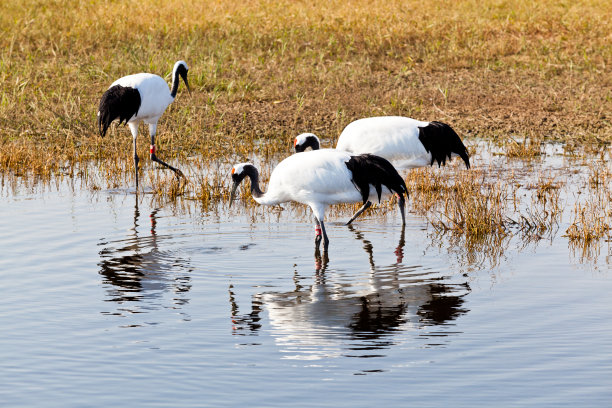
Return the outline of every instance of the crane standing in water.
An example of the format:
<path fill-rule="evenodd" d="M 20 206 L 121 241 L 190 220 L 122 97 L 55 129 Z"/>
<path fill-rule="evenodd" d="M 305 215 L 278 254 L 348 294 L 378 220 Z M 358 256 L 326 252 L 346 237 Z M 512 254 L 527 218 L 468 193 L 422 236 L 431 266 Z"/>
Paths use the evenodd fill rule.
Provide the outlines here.
<path fill-rule="evenodd" d="M 184 177 L 183 173 L 178 169 L 171 166 L 156 157 L 155 138 L 157 127 L 157 122 L 166 109 L 175 99 L 179 85 L 179 78 L 183 79 L 188 90 L 189 86 L 187 78 L 188 66 L 184 61 L 177 61 L 174 66 L 172 74 L 172 85 L 170 90 L 164 79 L 157 75 L 146 73 L 142 73 L 125 76 L 113 82 L 101 98 L 98 113 L 98 125 L 101 136 L 105 136 L 106 132 L 112 121 L 118 118 L 120 123 L 124 122 L 128 124 L 133 137 L 133 144 L 134 164 L 136 175 L 136 187 L 138 187 L 138 170 L 137 139 L 139 122 L 143 122 L 149 125 L 149 132 L 151 140 L 150 151 L 150 159 L 174 171 L 177 177 Z"/>
<path fill-rule="evenodd" d="M 386 159 L 371 154 L 355 155 L 333 149 L 323 149 L 323 150 L 311 151 L 290 156 L 278 164 L 271 174 L 267 192 L 262 192 L 259 186 L 259 172 L 252 163 L 243 163 L 235 165 L 232 170 L 233 185 L 230 198 L 230 206 L 238 186 L 246 177 L 250 178 L 252 196 L 261 205 L 274 205 L 290 201 L 309 205 L 315 217 L 315 243 L 317 250 L 322 239 L 324 244 L 324 251 L 327 251 L 329 243 L 324 224 L 325 211 L 330 204 L 363 202 L 363 205 L 347 223 L 348 225 L 372 204 L 370 200 L 381 199 L 381 195 L 396 194 L 403 224 L 405 224 L 404 199 L 407 189 L 403 179 Z"/>

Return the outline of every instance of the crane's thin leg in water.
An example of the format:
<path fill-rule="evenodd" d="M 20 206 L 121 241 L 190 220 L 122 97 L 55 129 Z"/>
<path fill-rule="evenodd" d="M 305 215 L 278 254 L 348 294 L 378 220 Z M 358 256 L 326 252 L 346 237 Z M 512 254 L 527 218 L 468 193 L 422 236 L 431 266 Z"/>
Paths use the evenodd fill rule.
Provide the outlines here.
<path fill-rule="evenodd" d="M 136 184 L 136 191 L 138 191 L 139 177 L 139 170 L 138 166 L 139 162 L 139 158 L 137 154 L 137 145 L 136 138 L 133 139 L 134 161 L 135 176 Z"/>
<path fill-rule="evenodd" d="M 328 251 L 329 244 L 329 240 L 325 229 L 324 223 L 321 219 L 320 221 L 320 225 L 323 237 L 323 251 L 326 252 Z"/>
<path fill-rule="evenodd" d="M 135 174 L 136 186 L 136 191 L 138 191 L 139 179 L 139 167 L 138 169 L 139 158 L 137 154 L 137 142 L 138 128 L 138 124 L 130 123 L 129 122 L 129 127 L 133 137 L 133 154 Z"/>
<path fill-rule="evenodd" d="M 324 222 L 315 217 L 316 226 L 315 227 L 315 248 L 318 252 L 321 241 L 323 241 L 323 252 L 327 252 L 329 245 L 329 240 L 325 229 Z"/>
<path fill-rule="evenodd" d="M 159 163 L 159 164 L 168 168 L 174 172 L 178 178 L 185 177 L 182 172 L 178 169 L 170 165 L 159 159 L 156 155 L 155 139 L 156 129 L 157 124 L 149 124 L 150 135 L 151 139 L 150 154 L 150 159 L 155 162 Z"/>
<path fill-rule="evenodd" d="M 314 217 L 316 225 L 315 226 L 315 247 L 318 252 L 320 244 L 320 243 L 322 239 L 322 235 L 321 231 L 320 224 L 319 220 L 315 217 Z"/>
<path fill-rule="evenodd" d="M 367 201 L 352 217 L 345 225 L 349 225 L 360 215 L 371 206 L 372 203 L 369 201 Z"/>

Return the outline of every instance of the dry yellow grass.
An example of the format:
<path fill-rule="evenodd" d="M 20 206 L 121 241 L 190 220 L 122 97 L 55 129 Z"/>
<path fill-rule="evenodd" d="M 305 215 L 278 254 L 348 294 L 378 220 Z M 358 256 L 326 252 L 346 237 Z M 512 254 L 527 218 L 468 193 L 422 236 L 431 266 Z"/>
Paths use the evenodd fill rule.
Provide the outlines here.
<path fill-rule="evenodd" d="M 608 1 L 442 1 L 424 4 L 416 1 L 315 1 L 310 3 L 286 1 L 128 1 L 122 2 L 5 0 L 0 7 L 0 25 L 4 33 L 0 40 L 0 167 L 44 175 L 66 164 L 115 156 L 129 161 L 129 136 L 126 129 L 113 129 L 109 138 L 102 140 L 96 135 L 95 114 L 100 95 L 113 80 L 128 73 L 147 71 L 167 76 L 175 60 L 183 58 L 191 64 L 192 97 L 183 92 L 162 119 L 159 134 L 161 156 L 182 159 L 192 154 L 249 156 L 256 148 L 264 152 L 290 151 L 288 140 L 299 131 L 315 131 L 332 141 L 349 121 L 367 115 L 394 114 L 447 121 L 456 127 L 462 136 L 560 138 L 595 142 L 612 140 L 609 113 L 612 109 L 612 81 L 609 68 L 612 52 L 612 7 Z"/>
<path fill-rule="evenodd" d="M 478 169 L 468 171 L 458 170 L 451 180 L 447 179 L 449 172 L 442 173 L 433 169 L 422 169 L 409 172 L 407 180 L 408 189 L 411 193 L 411 206 L 412 210 L 427 217 L 430 223 L 436 230 L 465 236 L 467 242 L 463 243 L 469 247 L 481 246 L 485 243 L 501 240 L 507 233 L 507 218 L 509 211 L 510 184 L 506 180 L 490 181 L 492 177 L 488 172 Z"/>

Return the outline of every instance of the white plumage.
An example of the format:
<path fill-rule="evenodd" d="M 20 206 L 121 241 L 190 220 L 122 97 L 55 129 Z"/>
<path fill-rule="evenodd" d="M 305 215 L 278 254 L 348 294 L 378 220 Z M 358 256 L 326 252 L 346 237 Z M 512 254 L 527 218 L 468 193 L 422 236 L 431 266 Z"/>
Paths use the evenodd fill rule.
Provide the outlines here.
<path fill-rule="evenodd" d="M 460 155 L 469 169 L 469 156 L 465 147 L 458 136 L 449 125 L 439 122 L 425 122 L 405 117 L 393 116 L 385 116 L 360 119 L 348 124 L 339 137 L 336 149 L 356 154 L 371 153 L 382 157 L 392 162 L 397 169 L 407 169 L 432 165 L 436 160 L 439 165 L 445 164 L 446 160 Z M 298 135 L 294 142 L 297 151 L 302 151 L 309 146 L 315 149 L 320 145 L 316 136 L 310 133 Z"/>
<path fill-rule="evenodd" d="M 431 156 L 426 150 L 418 138 L 419 134 L 418 128 L 426 126 L 430 123 L 404 117 L 375 117 L 357 120 L 347 125 L 340 135 L 335 149 L 349 151 L 356 154 L 367 153 L 377 154 L 391 161 L 395 167 L 400 169 L 426 166 L 430 164 Z"/>
<path fill-rule="evenodd" d="M 325 212 L 328 206 L 334 204 L 363 202 L 364 206 L 353 217 L 349 223 L 368 207 L 378 196 L 376 191 L 380 189 L 382 196 L 397 193 L 400 198 L 399 203 L 403 221 L 404 217 L 403 209 L 404 201 L 403 194 L 407 192 L 404 182 L 389 162 L 379 157 L 371 155 L 353 156 L 346 152 L 332 149 L 323 149 L 290 156 L 279 163 L 270 176 L 267 193 L 263 193 L 259 187 L 259 173 L 251 163 L 242 163 L 233 167 L 232 176 L 234 183 L 231 194 L 232 201 L 238 185 L 247 175 L 251 181 L 251 191 L 255 200 L 261 205 L 274 205 L 290 201 L 306 204 L 312 209 L 318 229 L 315 241 L 318 247 L 322 232 L 325 250 L 327 249 L 328 241 L 324 225 Z"/>
<path fill-rule="evenodd" d="M 136 132 L 139 121 L 151 125 L 156 126 L 159 119 L 169 105 L 174 101 L 175 97 L 173 97 L 166 81 L 158 75 L 147 73 L 140 73 L 123 77 L 113 82 L 109 88 L 118 85 L 124 87 L 130 87 L 138 90 L 141 98 L 141 104 L 136 115 L 133 115 L 127 122 L 133 133 L 132 126 L 136 126 Z"/>
<path fill-rule="evenodd" d="M 146 73 L 142 73 L 125 76 L 113 82 L 101 99 L 98 112 L 98 122 L 100 133 L 103 137 L 112 121 L 117 119 L 128 124 L 134 140 L 134 160 L 136 172 L 136 186 L 138 186 L 138 157 L 136 153 L 136 142 L 140 121 L 148 124 L 151 141 L 150 152 L 152 160 L 174 171 L 178 176 L 182 176 L 182 172 L 157 158 L 155 150 L 155 138 L 158 120 L 167 108 L 175 99 L 179 84 L 179 78 L 183 79 L 188 90 L 189 86 L 187 79 L 188 65 L 183 61 L 177 61 L 174 66 L 172 76 L 173 80 L 171 90 L 163 78 L 157 75 Z"/>

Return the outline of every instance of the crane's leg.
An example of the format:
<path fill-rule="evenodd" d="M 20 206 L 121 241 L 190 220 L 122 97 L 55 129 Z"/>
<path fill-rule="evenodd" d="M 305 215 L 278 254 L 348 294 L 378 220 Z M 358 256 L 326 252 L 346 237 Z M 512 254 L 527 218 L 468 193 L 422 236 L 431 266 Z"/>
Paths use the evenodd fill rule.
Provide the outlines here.
<path fill-rule="evenodd" d="M 136 187 L 136 191 L 138 191 L 139 179 L 139 167 L 138 169 L 139 158 L 137 154 L 137 143 L 138 127 L 138 123 L 133 123 L 131 122 L 128 124 L 133 137 L 133 154 L 135 173 Z"/>
<path fill-rule="evenodd" d="M 315 247 L 318 252 L 320 245 L 321 241 L 323 241 L 323 251 L 327 253 L 329 245 L 329 240 L 325 229 L 324 222 L 315 217 L 316 224 L 315 229 Z"/>
<path fill-rule="evenodd" d="M 315 246 L 316 250 L 319 250 L 320 243 L 322 239 L 322 236 L 320 224 L 319 220 L 318 220 L 315 215 L 315 224 L 316 222 L 315 229 Z"/>
<path fill-rule="evenodd" d="M 155 139 L 157 123 L 154 124 L 149 124 L 149 128 L 151 140 L 150 151 L 150 159 L 155 162 L 159 163 L 159 164 L 168 168 L 174 172 L 177 178 L 184 177 L 183 173 L 178 169 L 168 164 L 157 158 L 156 154 Z"/>
<path fill-rule="evenodd" d="M 329 244 L 329 240 L 325 229 L 324 223 L 321 219 L 320 221 L 320 225 L 323 237 L 323 251 L 326 252 L 328 251 Z"/>
<path fill-rule="evenodd" d="M 360 215 L 372 205 L 373 204 L 369 201 L 367 201 L 352 217 L 345 225 L 349 225 Z"/>

